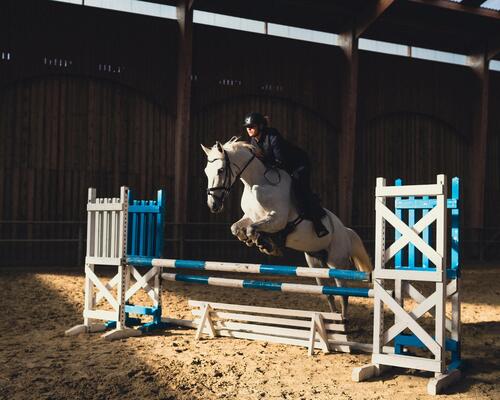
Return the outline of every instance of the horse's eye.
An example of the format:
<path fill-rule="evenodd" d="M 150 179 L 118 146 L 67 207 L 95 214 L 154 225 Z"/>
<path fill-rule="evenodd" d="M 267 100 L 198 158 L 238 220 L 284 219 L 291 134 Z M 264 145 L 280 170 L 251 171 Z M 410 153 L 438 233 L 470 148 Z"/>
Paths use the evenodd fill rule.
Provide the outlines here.
<path fill-rule="evenodd" d="M 219 168 L 218 170 L 218 174 L 221 175 L 223 174 L 224 170 L 224 168 Z"/>

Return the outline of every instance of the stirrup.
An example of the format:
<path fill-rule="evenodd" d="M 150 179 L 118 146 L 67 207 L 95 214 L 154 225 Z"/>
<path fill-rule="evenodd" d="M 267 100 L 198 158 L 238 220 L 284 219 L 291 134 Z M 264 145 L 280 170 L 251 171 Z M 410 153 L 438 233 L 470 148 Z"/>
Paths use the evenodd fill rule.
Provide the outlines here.
<path fill-rule="evenodd" d="M 313 222 L 315 232 L 319 239 L 329 234 L 330 233 L 326 227 L 324 226 L 322 222 L 319 222 L 315 224 Z"/>
<path fill-rule="evenodd" d="M 320 238 L 321 238 L 328 235 L 329 233 L 329 231 L 325 228 L 318 230 L 317 232 L 316 230 L 317 237 Z"/>

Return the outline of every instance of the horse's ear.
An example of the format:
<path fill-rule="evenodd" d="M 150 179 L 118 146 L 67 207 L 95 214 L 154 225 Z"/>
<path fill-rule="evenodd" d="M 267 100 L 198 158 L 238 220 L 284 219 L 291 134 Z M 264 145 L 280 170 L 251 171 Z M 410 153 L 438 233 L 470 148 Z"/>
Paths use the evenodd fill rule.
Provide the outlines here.
<path fill-rule="evenodd" d="M 218 140 L 216 143 L 217 150 L 221 153 L 223 153 L 223 148 L 220 142 Z"/>
<path fill-rule="evenodd" d="M 205 153 L 207 156 L 207 158 L 211 149 L 207 147 L 202 144 L 200 144 L 202 148 L 202 149 Z"/>

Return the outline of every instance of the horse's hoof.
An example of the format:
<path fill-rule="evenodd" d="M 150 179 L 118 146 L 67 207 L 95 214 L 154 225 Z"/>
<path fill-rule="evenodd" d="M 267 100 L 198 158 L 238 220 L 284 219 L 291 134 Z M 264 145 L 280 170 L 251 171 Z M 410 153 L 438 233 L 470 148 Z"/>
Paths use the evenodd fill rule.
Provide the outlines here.
<path fill-rule="evenodd" d="M 259 247 L 259 251 L 269 256 L 280 256 L 283 254 L 279 251 L 275 250 L 269 250 L 263 247 Z"/>
<path fill-rule="evenodd" d="M 268 255 L 280 257 L 283 256 L 283 252 L 279 249 L 274 249 L 274 251 L 270 254 Z"/>
<path fill-rule="evenodd" d="M 247 237 L 240 232 L 239 235 L 235 235 L 237 238 L 239 240 L 243 242 L 244 242 L 248 241 L 248 237 Z"/>
<path fill-rule="evenodd" d="M 246 236 L 251 240 L 257 240 L 258 236 L 257 230 L 251 225 L 247 227 L 246 232 Z"/>
<path fill-rule="evenodd" d="M 268 255 L 273 256 L 280 256 L 282 255 L 282 251 L 275 245 L 273 241 L 266 237 L 267 236 L 260 235 L 256 243 L 260 251 Z"/>

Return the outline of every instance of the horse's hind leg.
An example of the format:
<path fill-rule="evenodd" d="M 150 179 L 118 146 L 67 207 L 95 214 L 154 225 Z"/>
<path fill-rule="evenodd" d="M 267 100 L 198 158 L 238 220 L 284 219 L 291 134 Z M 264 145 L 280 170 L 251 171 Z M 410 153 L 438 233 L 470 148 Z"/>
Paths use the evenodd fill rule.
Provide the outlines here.
<path fill-rule="evenodd" d="M 343 320 L 347 318 L 348 306 L 348 296 L 340 296 L 341 312 Z M 342 287 L 342 283 L 339 279 L 335 278 L 335 280 L 337 287 Z"/>
<path fill-rule="evenodd" d="M 321 260 L 310 255 L 306 253 L 305 254 L 305 258 L 307 263 L 310 268 L 314 268 L 326 266 Z M 336 309 L 334 297 L 330 295 L 326 295 L 325 297 L 328 303 L 330 310 L 335 313 L 337 312 L 337 307 Z M 325 281 L 319 278 L 315 278 L 316 282 L 318 286 L 323 286 Z"/>
<path fill-rule="evenodd" d="M 345 269 L 351 269 L 352 261 L 348 258 L 340 259 L 336 259 L 333 255 L 332 257 L 330 251 L 329 256 L 327 263 L 327 267 L 334 269 L 338 268 Z M 346 319 L 348 310 L 348 296 L 340 296 L 340 300 L 341 312 L 343 318 Z M 343 287 L 343 284 L 341 280 L 337 278 L 334 278 L 337 287 Z"/>

